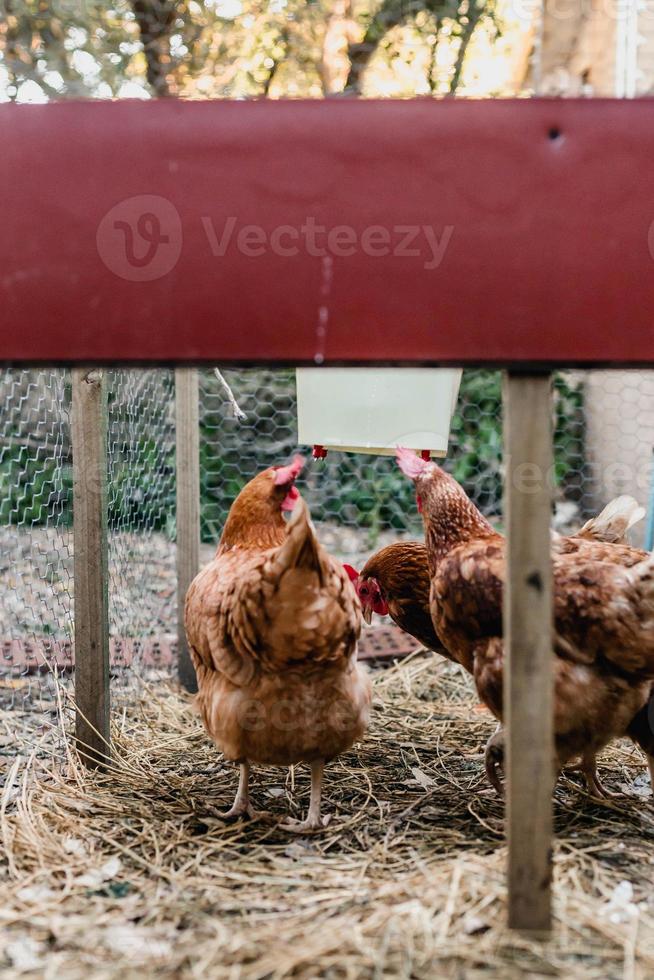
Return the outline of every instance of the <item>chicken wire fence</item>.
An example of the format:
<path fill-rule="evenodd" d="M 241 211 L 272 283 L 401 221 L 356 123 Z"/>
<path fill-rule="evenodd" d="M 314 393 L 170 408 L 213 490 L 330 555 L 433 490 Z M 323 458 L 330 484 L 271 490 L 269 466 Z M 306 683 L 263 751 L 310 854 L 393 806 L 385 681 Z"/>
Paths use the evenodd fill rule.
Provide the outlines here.
<path fill-rule="evenodd" d="M 65 369 L 35 370 L 4 368 L 0 374 L 0 706 L 30 712 L 53 712 L 56 687 L 54 669 L 65 685 L 71 685 L 74 620 L 72 509 L 71 376 Z M 177 628 L 175 530 L 175 375 L 173 370 L 108 370 L 108 496 L 111 660 L 114 691 L 130 694 L 140 681 L 173 673 L 174 638 Z M 555 502 L 553 523 L 560 531 L 574 528 L 619 493 L 629 492 L 648 507 L 654 439 L 654 372 L 595 371 L 562 373 L 555 377 L 554 462 Z M 224 372 L 246 420 L 236 420 L 214 371 L 200 370 L 200 441 L 202 561 L 210 559 L 231 502 L 247 480 L 267 465 L 284 461 L 298 447 L 294 371 L 255 369 Z M 397 538 L 421 536 L 421 524 L 410 487 L 390 458 L 333 453 L 308 467 L 299 482 L 326 547 L 357 567 L 374 549 Z M 502 526 L 501 373 L 473 370 L 464 372 L 446 465 L 486 515 Z M 635 539 L 642 544 L 645 530 L 641 525 Z"/>

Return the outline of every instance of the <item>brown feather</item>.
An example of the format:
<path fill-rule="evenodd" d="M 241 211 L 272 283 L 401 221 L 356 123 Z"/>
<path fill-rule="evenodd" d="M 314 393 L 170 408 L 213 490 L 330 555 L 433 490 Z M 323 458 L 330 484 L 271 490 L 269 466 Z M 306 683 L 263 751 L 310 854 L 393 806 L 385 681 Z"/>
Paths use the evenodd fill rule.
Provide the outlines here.
<path fill-rule="evenodd" d="M 280 510 L 287 488 L 274 485 L 273 469 L 260 474 L 244 489 L 232 506 L 215 559 L 196 577 L 187 594 L 185 616 L 187 634 L 198 679 L 198 704 L 207 731 L 229 759 L 285 765 L 335 757 L 361 736 L 367 727 L 371 694 L 368 677 L 356 661 L 356 648 L 361 626 L 360 608 L 353 586 L 341 565 L 318 544 L 305 502 L 300 498 L 288 525 Z"/>
<path fill-rule="evenodd" d="M 555 725 L 558 765 L 581 753 L 593 754 L 613 737 L 624 734 L 648 700 L 654 675 L 654 559 L 628 546 L 571 538 L 555 540 L 552 557 L 555 631 Z M 451 656 L 473 672 L 480 696 L 498 718 L 502 718 L 502 675 L 503 671 L 502 598 L 505 575 L 505 541 L 499 534 L 489 533 L 486 520 L 475 517 L 473 504 L 453 479 L 434 466 L 415 482 L 422 500 L 429 560 L 432 571 L 431 609 L 437 635 Z"/>
<path fill-rule="evenodd" d="M 381 549 L 367 561 L 360 575 L 361 581 L 376 579 L 379 583 L 389 607 L 389 615 L 398 626 L 416 639 L 425 647 L 446 654 L 434 630 L 429 606 L 430 580 L 425 543 L 408 541 L 393 544 Z"/>

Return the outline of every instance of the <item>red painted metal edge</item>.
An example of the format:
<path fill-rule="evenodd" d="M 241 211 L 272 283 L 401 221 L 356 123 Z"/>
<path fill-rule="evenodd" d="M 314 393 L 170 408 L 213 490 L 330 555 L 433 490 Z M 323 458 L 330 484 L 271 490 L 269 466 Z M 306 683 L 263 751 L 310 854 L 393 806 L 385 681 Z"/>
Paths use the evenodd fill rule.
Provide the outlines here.
<path fill-rule="evenodd" d="M 3 148 L 0 158 L 0 361 L 66 362 L 527 363 L 646 363 L 654 360 L 654 167 L 654 105 L 652 101 L 558 100 L 448 101 L 164 102 L 71 102 L 38 106 L 0 105 Z"/>

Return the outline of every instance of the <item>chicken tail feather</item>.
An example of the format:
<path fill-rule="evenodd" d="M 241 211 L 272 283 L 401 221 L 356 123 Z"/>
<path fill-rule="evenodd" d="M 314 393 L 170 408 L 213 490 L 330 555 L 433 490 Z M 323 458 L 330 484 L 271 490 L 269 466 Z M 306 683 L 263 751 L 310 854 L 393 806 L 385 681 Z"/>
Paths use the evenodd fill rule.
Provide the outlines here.
<path fill-rule="evenodd" d="M 322 556 L 320 546 L 317 540 L 307 504 L 302 497 L 298 496 L 292 515 L 288 523 L 286 539 L 278 548 L 274 558 L 274 565 L 278 574 L 288 568 L 295 567 L 312 568 L 320 572 L 322 577 Z"/>
<path fill-rule="evenodd" d="M 578 533 L 579 537 L 589 538 L 610 543 L 621 543 L 628 530 L 644 518 L 646 511 L 631 495 L 621 495 L 613 500 L 602 510 L 600 514 L 586 522 Z"/>

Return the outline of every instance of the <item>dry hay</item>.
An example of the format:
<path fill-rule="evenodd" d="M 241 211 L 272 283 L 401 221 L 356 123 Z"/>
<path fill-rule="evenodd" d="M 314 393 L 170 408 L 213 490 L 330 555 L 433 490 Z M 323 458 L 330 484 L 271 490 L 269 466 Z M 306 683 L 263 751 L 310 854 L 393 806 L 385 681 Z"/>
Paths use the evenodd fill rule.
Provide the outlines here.
<path fill-rule="evenodd" d="M 325 808 L 335 815 L 325 833 L 297 838 L 278 829 L 274 820 L 225 826 L 214 812 L 231 804 L 237 777 L 207 740 L 185 698 L 169 684 L 159 684 L 116 712 L 114 769 L 104 777 L 84 771 L 70 746 L 66 765 L 47 751 L 57 733 L 44 731 L 13 766 L 6 782 L 0 815 L 6 857 L 0 869 L 0 960 L 7 975 L 74 978 L 187 977 L 494 977 L 541 976 L 626 978 L 654 975 L 654 908 L 650 896 L 654 867 L 654 812 L 640 755 L 629 745 L 616 746 L 602 762 L 609 785 L 648 797 L 604 806 L 593 802 L 570 776 L 562 780 L 556 793 L 555 935 L 545 944 L 506 931 L 502 807 L 483 779 L 482 746 L 495 724 L 479 709 L 467 679 L 437 659 L 419 656 L 377 675 L 373 725 L 366 741 L 327 769 Z M 308 772 L 255 771 L 253 800 L 280 815 L 305 811 L 308 800 Z"/>

